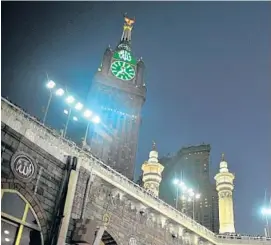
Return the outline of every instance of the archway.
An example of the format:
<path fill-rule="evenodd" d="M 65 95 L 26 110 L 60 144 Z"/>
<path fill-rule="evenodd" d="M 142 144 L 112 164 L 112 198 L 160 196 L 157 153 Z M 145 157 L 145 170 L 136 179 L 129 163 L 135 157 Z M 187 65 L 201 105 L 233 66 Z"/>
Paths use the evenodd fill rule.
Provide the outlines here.
<path fill-rule="evenodd" d="M 15 190 L 9 189 L 2 189 L 1 192 L 1 240 L 1 244 L 9 243 L 12 244 L 20 244 L 39 245 L 43 245 L 43 239 L 41 231 L 41 227 L 36 214 L 33 209 L 29 203 L 22 194 Z"/>
<path fill-rule="evenodd" d="M 99 244 L 102 245 L 118 245 L 114 238 L 113 238 L 106 230 L 103 234 L 101 243 Z"/>

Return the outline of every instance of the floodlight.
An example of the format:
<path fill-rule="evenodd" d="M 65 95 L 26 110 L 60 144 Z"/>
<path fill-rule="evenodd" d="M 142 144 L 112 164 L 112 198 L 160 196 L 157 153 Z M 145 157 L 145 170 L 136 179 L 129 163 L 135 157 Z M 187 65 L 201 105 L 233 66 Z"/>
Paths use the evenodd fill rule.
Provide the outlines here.
<path fill-rule="evenodd" d="M 79 101 L 77 104 L 76 102 L 75 109 L 77 110 L 81 110 L 83 107 L 83 103 L 82 105 Z"/>
<path fill-rule="evenodd" d="M 64 112 L 64 114 L 67 114 L 65 115 L 69 114 L 68 110 L 65 109 Z"/>
<path fill-rule="evenodd" d="M 199 199 L 201 195 L 200 194 L 196 194 L 195 197 L 197 199 Z"/>
<path fill-rule="evenodd" d="M 47 88 L 51 89 L 55 87 L 55 85 L 56 85 L 54 81 L 50 80 L 47 84 L 47 86 L 46 84 Z"/>
<path fill-rule="evenodd" d="M 189 192 L 189 195 L 192 197 L 196 194 L 192 191 L 193 192 Z"/>
<path fill-rule="evenodd" d="M 100 117 L 98 116 L 94 116 L 94 119 L 93 117 L 92 121 L 97 124 L 100 123 Z"/>
<path fill-rule="evenodd" d="M 74 121 L 78 121 L 78 118 L 74 116 L 73 119 Z"/>
<path fill-rule="evenodd" d="M 271 215 L 271 207 L 269 208 L 264 207 L 264 208 L 261 209 L 262 216 L 263 215 L 267 215 L 265 216 L 269 215 L 267 216 Z"/>
<path fill-rule="evenodd" d="M 61 88 L 60 88 L 56 90 L 55 94 L 58 96 L 62 96 L 64 94 L 64 90 Z"/>
<path fill-rule="evenodd" d="M 92 115 L 92 111 L 88 110 L 85 110 L 83 116 L 84 114 L 84 117 L 88 118 Z"/>
<path fill-rule="evenodd" d="M 174 179 L 173 182 L 176 186 L 179 182 L 179 180 L 178 179 Z"/>
<path fill-rule="evenodd" d="M 73 96 L 68 96 L 66 99 L 67 103 L 71 104 L 71 102 L 72 104 L 75 100 Z"/>

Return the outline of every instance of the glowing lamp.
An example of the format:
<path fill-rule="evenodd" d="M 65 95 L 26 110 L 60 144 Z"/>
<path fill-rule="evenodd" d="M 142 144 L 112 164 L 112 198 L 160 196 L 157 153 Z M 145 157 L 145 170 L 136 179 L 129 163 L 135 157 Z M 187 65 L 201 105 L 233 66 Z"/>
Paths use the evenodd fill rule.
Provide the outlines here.
<path fill-rule="evenodd" d="M 73 96 L 68 96 L 66 99 L 67 103 L 71 104 L 71 102 L 72 104 L 75 100 Z"/>
<path fill-rule="evenodd" d="M 47 88 L 52 89 L 54 88 L 56 84 L 55 83 L 55 82 L 51 80 L 47 83 L 46 87 L 47 85 Z"/>
<path fill-rule="evenodd" d="M 61 88 L 60 88 L 56 90 L 55 94 L 58 96 L 62 96 L 64 94 L 64 90 Z"/>
<path fill-rule="evenodd" d="M 100 118 L 97 116 L 95 116 L 92 120 L 93 122 L 97 124 L 100 123 Z"/>
<path fill-rule="evenodd" d="M 85 116 L 83 117 L 89 118 L 92 114 L 93 113 L 89 110 L 85 110 L 83 114 Z"/>

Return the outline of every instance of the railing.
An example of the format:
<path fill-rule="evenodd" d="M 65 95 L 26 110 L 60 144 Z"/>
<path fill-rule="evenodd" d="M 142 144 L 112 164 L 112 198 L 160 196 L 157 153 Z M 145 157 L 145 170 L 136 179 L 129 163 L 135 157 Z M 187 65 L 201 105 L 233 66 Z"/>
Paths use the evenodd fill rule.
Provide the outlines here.
<path fill-rule="evenodd" d="M 222 243 L 245 244 L 271 244 L 271 237 L 255 236 L 237 235 L 216 235 L 216 237 L 220 240 L 218 241 Z"/>
<path fill-rule="evenodd" d="M 94 168 L 108 177 L 116 179 L 123 184 L 125 184 L 125 188 L 129 188 L 129 190 L 139 195 L 152 201 L 152 204 L 162 209 L 164 207 L 167 211 L 171 211 L 175 219 L 180 219 L 185 222 L 185 224 L 189 226 L 188 229 L 195 230 L 196 227 L 196 232 L 200 233 L 206 236 L 207 240 L 211 240 L 214 242 L 217 238 L 222 239 L 231 240 L 236 239 L 248 240 L 252 240 L 271 241 L 271 238 L 261 237 L 239 236 L 229 236 L 217 235 L 195 221 L 189 217 L 182 213 L 144 189 L 113 169 L 102 162 L 102 161 L 95 157 L 89 152 L 84 150 L 73 142 L 64 138 L 53 130 L 43 124 L 34 117 L 30 115 L 17 106 L 16 106 L 7 100 L 3 98 L 1 98 L 3 104 L 3 102 L 10 106 L 13 110 L 17 111 L 22 114 L 24 118 L 29 119 L 45 130 L 48 134 L 49 133 L 60 140 L 65 143 L 75 151 L 76 151 L 77 155 L 82 154 L 82 153 L 92 160 L 93 168 Z"/>

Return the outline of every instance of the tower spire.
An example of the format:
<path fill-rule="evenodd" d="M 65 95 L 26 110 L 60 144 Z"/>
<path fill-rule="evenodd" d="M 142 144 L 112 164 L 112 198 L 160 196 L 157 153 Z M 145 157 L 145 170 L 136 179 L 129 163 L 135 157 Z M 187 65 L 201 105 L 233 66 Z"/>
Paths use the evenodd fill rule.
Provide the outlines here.
<path fill-rule="evenodd" d="M 131 40 L 131 34 L 133 27 L 134 22 L 135 24 L 135 19 L 136 18 L 132 19 L 128 17 L 127 18 L 127 13 L 124 14 L 124 19 L 123 32 L 121 38 L 121 42 L 130 42 Z"/>
<path fill-rule="evenodd" d="M 221 161 L 225 161 L 225 154 L 223 153 L 222 152 Z"/>

